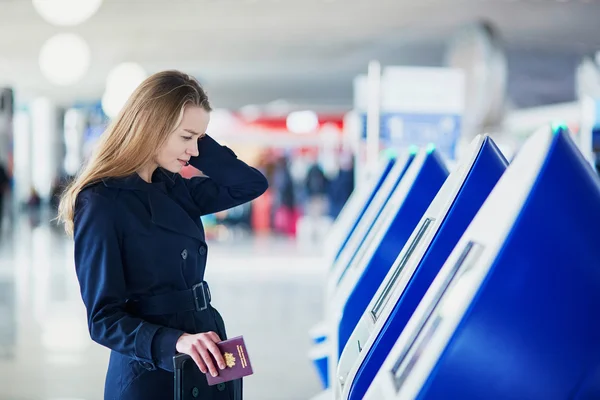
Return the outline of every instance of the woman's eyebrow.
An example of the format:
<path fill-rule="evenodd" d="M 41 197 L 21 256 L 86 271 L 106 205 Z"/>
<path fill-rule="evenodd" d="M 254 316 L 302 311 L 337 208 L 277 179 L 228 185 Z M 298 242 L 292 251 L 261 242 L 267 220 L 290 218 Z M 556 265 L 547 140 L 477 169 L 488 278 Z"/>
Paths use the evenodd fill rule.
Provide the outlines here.
<path fill-rule="evenodd" d="M 190 129 L 182 129 L 185 131 L 190 133 L 194 135 L 201 136 L 201 134 Z"/>

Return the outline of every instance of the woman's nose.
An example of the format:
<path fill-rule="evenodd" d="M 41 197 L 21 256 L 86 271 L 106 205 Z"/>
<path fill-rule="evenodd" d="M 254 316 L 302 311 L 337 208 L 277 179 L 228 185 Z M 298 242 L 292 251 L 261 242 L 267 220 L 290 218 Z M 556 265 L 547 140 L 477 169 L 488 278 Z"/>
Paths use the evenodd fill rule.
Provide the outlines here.
<path fill-rule="evenodd" d="M 196 140 L 195 142 L 187 151 L 189 155 L 194 156 L 194 157 L 199 155 L 198 147 L 197 142 Z"/>

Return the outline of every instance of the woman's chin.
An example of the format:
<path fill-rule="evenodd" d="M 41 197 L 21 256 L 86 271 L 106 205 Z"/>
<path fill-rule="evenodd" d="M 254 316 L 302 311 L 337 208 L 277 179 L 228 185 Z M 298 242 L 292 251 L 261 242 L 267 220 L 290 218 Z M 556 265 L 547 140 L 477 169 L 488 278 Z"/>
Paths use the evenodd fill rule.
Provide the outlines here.
<path fill-rule="evenodd" d="M 165 167 L 162 168 L 172 173 L 179 173 L 182 169 L 183 167 L 180 165 L 175 165 L 171 166 Z"/>

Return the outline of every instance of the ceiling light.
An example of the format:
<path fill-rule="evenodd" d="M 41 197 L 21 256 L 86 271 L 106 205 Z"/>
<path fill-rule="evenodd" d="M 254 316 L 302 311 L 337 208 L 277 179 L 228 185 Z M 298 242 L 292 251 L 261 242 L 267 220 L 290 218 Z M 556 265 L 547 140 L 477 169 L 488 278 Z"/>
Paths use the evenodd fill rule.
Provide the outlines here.
<path fill-rule="evenodd" d="M 298 112 L 293 112 L 288 115 L 286 121 L 286 125 L 288 130 L 293 133 L 300 134 L 310 133 L 314 131 L 318 128 L 319 124 L 318 117 L 316 113 L 312 111 L 296 111 Z"/>
<path fill-rule="evenodd" d="M 147 73 L 139 64 L 130 62 L 120 64 L 110 71 L 106 81 L 105 93 L 102 98 L 102 108 L 105 114 L 111 118 L 116 116 L 135 90 L 147 77 Z"/>
<path fill-rule="evenodd" d="M 108 74 L 106 82 L 107 89 L 117 89 L 126 90 L 132 92 L 148 75 L 141 65 L 134 62 L 123 62 L 112 69 Z"/>
<path fill-rule="evenodd" d="M 44 76 L 51 82 L 56 85 L 65 86 L 71 85 L 77 82 L 84 76 L 88 69 L 90 64 L 90 50 L 84 39 L 77 35 L 69 33 L 62 33 L 54 36 L 47 40 L 42 47 L 39 57 L 39 66 Z"/>
<path fill-rule="evenodd" d="M 102 0 L 32 0 L 35 9 L 48 23 L 59 26 L 72 26 L 80 24 L 84 22 L 94 15 L 101 5 Z"/>

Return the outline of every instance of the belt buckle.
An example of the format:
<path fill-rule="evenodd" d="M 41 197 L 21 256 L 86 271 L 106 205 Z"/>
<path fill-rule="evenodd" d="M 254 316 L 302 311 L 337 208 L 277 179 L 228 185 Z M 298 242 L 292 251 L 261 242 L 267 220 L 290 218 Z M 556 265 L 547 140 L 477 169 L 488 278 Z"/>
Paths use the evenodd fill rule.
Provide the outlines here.
<path fill-rule="evenodd" d="M 207 285 L 205 291 L 205 282 L 203 281 L 193 286 L 192 289 L 196 310 L 197 311 L 203 311 L 207 309 L 208 308 L 208 304 L 210 300 L 207 301 L 206 294 L 206 290 L 208 290 Z M 200 297 L 197 292 L 197 288 L 201 288 L 202 296 L 202 298 L 204 302 L 205 303 L 201 306 L 199 302 Z"/>

